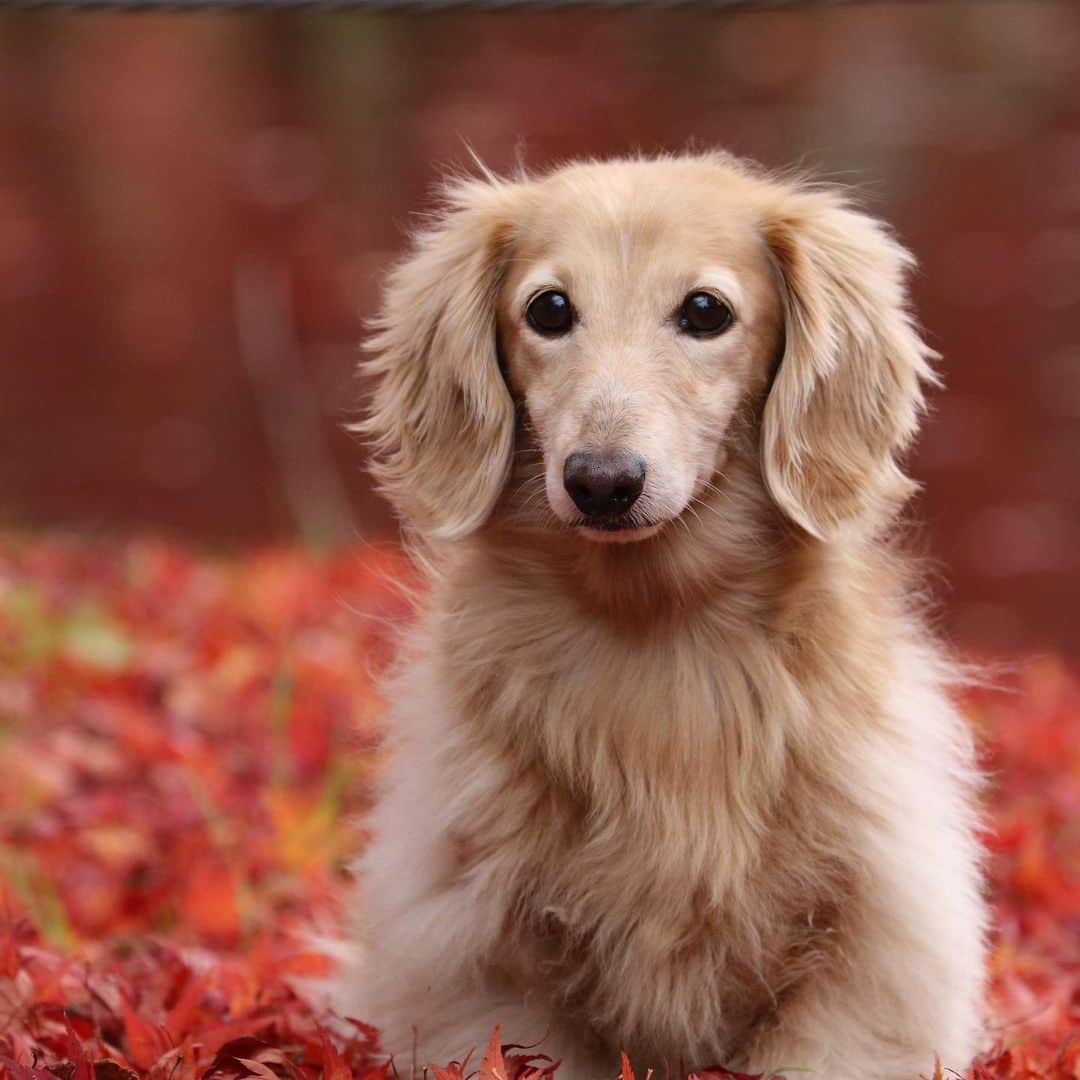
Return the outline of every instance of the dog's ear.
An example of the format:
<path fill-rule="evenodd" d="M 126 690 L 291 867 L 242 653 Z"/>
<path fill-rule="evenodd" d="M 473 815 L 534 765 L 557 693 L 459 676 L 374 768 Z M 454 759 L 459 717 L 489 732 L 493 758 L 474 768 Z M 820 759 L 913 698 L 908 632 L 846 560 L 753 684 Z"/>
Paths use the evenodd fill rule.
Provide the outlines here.
<path fill-rule="evenodd" d="M 936 380 L 930 362 L 934 355 L 922 341 L 908 312 L 904 277 L 914 261 L 879 222 L 849 207 L 842 196 L 831 190 L 789 188 L 766 212 L 762 228 L 782 281 L 785 322 L 784 351 L 765 405 L 762 426 L 762 465 L 768 490 L 783 512 L 812 535 L 826 539 L 848 523 L 874 524 L 885 520 L 917 486 L 902 471 L 896 459 L 915 434 L 923 403 L 922 383 Z"/>
<path fill-rule="evenodd" d="M 427 535 L 447 539 L 462 537 L 477 528 L 489 515 L 505 483 L 512 457 L 514 406 L 499 369 L 496 336 L 496 302 L 511 239 L 518 186 L 491 178 L 455 181 L 446 188 L 443 206 L 430 226 L 416 237 L 412 251 L 390 274 L 381 311 L 367 345 L 371 355 L 362 368 L 376 380 L 369 416 L 356 427 L 373 442 L 372 473 L 407 525 Z"/>

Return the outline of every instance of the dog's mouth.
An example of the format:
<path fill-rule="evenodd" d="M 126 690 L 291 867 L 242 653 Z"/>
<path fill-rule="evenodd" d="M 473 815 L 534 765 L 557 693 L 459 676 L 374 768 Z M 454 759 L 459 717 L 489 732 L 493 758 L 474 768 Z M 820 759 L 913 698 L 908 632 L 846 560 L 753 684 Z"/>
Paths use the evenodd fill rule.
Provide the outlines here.
<path fill-rule="evenodd" d="M 656 534 L 666 522 L 649 520 L 631 515 L 582 515 L 570 522 L 571 526 L 581 534 L 591 540 L 602 543 L 630 543 L 645 539 Z"/>

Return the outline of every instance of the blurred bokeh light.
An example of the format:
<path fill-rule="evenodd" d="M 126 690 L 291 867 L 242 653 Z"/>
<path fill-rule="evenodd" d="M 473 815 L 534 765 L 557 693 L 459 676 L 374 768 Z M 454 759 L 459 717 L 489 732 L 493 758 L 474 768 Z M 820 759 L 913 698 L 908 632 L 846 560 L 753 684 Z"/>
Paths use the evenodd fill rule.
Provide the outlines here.
<path fill-rule="evenodd" d="M 1080 9 L 1075 2 L 872 4 L 727 11 L 699 9 L 386 14 L 350 12 L 147 14 L 8 12 L 0 16 L 0 516 L 8 526 L 160 532 L 214 548 L 294 540 L 343 545 L 394 527 L 367 484 L 361 447 L 342 429 L 362 397 L 354 372 L 363 321 L 376 307 L 379 280 L 443 166 L 468 162 L 467 143 L 493 168 L 540 167 L 570 156 L 720 145 L 778 167 L 798 162 L 858 189 L 867 207 L 890 220 L 920 259 L 914 299 L 947 379 L 913 464 L 925 486 L 918 543 L 934 559 L 949 632 L 965 647 L 1010 652 L 1048 647 L 1080 652 L 1080 117 Z"/>

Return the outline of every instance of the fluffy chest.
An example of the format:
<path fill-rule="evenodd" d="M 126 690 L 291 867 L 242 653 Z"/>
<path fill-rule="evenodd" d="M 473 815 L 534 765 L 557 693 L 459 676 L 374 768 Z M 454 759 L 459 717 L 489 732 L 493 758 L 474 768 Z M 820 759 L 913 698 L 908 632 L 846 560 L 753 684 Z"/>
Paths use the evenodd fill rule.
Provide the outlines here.
<path fill-rule="evenodd" d="M 648 806 L 647 798 L 583 816 L 572 800 L 561 800 L 548 789 L 525 798 L 510 849 L 488 851 L 490 866 L 512 887 L 493 961 L 497 970 L 525 991 L 542 990 L 588 1021 L 589 1030 L 611 1045 L 631 1048 L 658 1067 L 676 1053 L 694 1053 L 696 1061 L 725 1060 L 755 1026 L 763 1022 L 801 979 L 834 956 L 854 880 L 839 852 L 815 844 L 812 824 L 801 837 L 795 821 L 782 809 L 761 810 L 756 831 L 747 820 L 736 820 L 722 797 L 703 805 L 665 798 Z"/>
<path fill-rule="evenodd" d="M 655 1058 L 689 1049 L 719 1060 L 804 974 L 830 956 L 853 882 L 843 826 L 819 808 L 838 804 L 829 780 L 806 762 L 799 738 L 806 702 L 775 656 L 745 643 L 763 672 L 751 671 L 746 652 L 702 634 L 628 642 L 585 631 L 571 643 L 555 625 L 533 627 L 531 644 L 510 634 L 449 656 L 444 675 L 454 681 L 461 726 L 456 760 L 463 776 L 486 776 L 487 791 L 475 793 L 455 830 L 460 872 L 479 890 L 498 882 L 508 897 L 492 959 L 501 975 L 570 1003 L 600 1037 Z"/>

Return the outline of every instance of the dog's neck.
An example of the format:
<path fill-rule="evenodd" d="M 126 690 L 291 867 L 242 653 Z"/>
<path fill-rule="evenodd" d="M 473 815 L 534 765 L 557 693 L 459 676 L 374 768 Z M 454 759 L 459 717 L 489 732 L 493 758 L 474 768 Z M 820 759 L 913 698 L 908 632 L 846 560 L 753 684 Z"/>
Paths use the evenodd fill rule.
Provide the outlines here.
<path fill-rule="evenodd" d="M 823 694 L 832 702 L 831 714 L 855 719 L 872 713 L 875 676 L 886 662 L 875 652 L 889 613 L 871 583 L 877 578 L 856 554 L 805 538 L 779 522 L 753 472 L 729 461 L 722 486 L 684 525 L 674 522 L 655 537 L 628 545 L 593 545 L 586 539 L 503 518 L 453 549 L 430 597 L 429 641 L 444 667 L 466 728 L 519 762 L 521 769 L 541 767 L 569 787 L 603 802 L 623 797 L 602 779 L 623 771 L 630 785 L 648 775 L 698 790 L 704 800 L 718 773 L 751 748 L 755 763 L 729 776 L 730 798 L 739 800 L 743 781 L 778 790 L 788 751 L 809 723 L 822 723 L 813 703 Z M 872 655 L 877 666 L 858 671 L 852 657 Z M 828 689 L 820 686 L 822 672 L 830 672 Z M 661 759 L 671 766 L 656 773 Z"/>
<path fill-rule="evenodd" d="M 461 736 L 499 749 L 523 774 L 539 768 L 556 787 L 586 799 L 597 813 L 635 799 L 644 791 L 666 799 L 674 787 L 698 803 L 735 816 L 764 791 L 781 791 L 790 755 L 809 744 L 808 729 L 841 746 L 866 719 L 880 713 L 881 675 L 890 665 L 888 642 L 904 624 L 898 591 L 903 563 L 871 539 L 851 546 L 817 541 L 787 526 L 768 498 L 752 459 L 730 455 L 712 493 L 682 522 L 673 522 L 652 538 L 625 545 L 600 545 L 543 521 L 498 513 L 478 534 L 450 546 L 435 575 L 424 632 L 424 647 L 434 654 L 462 725 Z M 726 792 L 716 809 L 717 776 Z"/>

